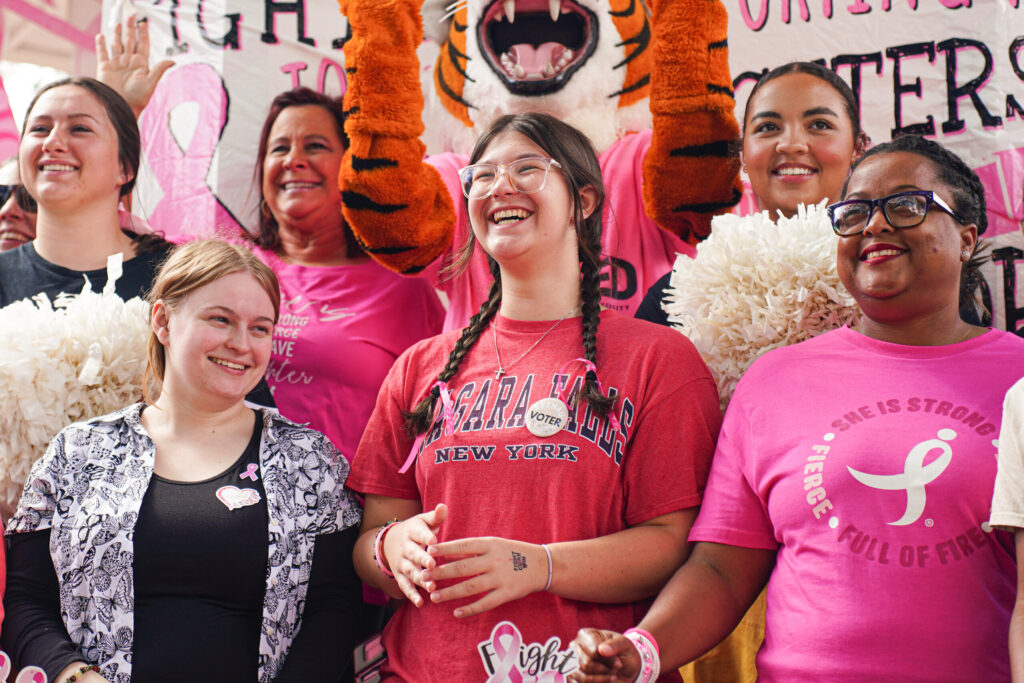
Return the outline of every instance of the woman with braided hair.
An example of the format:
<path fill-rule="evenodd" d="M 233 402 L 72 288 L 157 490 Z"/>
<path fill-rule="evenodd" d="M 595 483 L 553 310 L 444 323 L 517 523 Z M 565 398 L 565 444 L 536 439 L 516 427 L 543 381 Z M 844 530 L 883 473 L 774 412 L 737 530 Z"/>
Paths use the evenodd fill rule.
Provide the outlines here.
<path fill-rule="evenodd" d="M 494 279 L 487 300 L 465 328 L 418 343 L 399 358 L 385 382 L 353 463 L 349 485 L 366 496 L 365 521 L 354 555 L 360 577 L 404 602 L 385 630 L 384 641 L 390 657 L 383 670 L 385 680 L 478 681 L 524 673 L 532 680 L 559 681 L 576 667 L 575 656 L 566 646 L 581 622 L 628 625 L 688 554 L 687 535 L 699 503 L 721 417 L 711 376 L 689 341 L 674 332 L 601 309 L 599 301 L 600 232 L 604 193 L 597 158 L 587 137 L 549 115 L 530 113 L 499 118 L 478 143 L 460 178 L 473 233 L 462 255 L 467 260 L 477 244 L 485 250 Z"/>

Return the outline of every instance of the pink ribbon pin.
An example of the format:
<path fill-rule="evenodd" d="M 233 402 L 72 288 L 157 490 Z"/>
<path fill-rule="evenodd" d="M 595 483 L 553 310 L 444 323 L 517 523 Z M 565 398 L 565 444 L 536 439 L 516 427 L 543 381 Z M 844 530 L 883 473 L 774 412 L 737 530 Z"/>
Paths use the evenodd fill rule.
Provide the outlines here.
<path fill-rule="evenodd" d="M 442 418 L 444 425 L 444 431 L 445 435 L 449 436 L 454 433 L 454 418 L 453 403 L 449 391 L 445 382 L 441 381 L 437 381 L 431 386 L 430 392 L 437 387 L 441 401 Z M 406 473 L 414 463 L 420 450 L 425 437 L 430 429 L 423 433 L 416 438 L 410 451 L 403 465 L 399 470 L 400 475 Z"/>
<path fill-rule="evenodd" d="M 241 474 L 240 477 L 242 479 L 249 478 L 254 482 L 258 480 L 258 475 L 256 474 L 258 469 L 258 464 L 254 463 L 250 463 L 248 466 L 247 471 Z"/>
<path fill-rule="evenodd" d="M 596 366 L 586 358 L 580 357 L 571 360 L 565 363 L 559 371 L 559 375 L 564 374 L 566 369 L 572 364 L 578 362 L 584 364 L 587 372 L 593 372 L 595 377 L 598 390 L 601 394 L 605 394 L 602 384 L 597 374 Z M 617 431 L 621 431 L 621 426 L 614 409 L 610 409 L 608 413 L 608 419 L 612 426 Z M 562 401 L 569 407 L 565 394 L 565 390 L 569 383 L 567 380 L 559 389 L 557 396 Z"/>

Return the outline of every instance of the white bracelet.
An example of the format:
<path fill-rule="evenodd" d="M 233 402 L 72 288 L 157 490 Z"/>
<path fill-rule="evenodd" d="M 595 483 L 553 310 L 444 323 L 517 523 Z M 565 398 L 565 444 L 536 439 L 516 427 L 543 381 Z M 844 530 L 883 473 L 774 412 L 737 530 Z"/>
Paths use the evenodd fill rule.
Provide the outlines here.
<path fill-rule="evenodd" d="M 546 544 L 542 544 L 541 548 L 542 547 L 545 551 L 547 557 L 548 567 L 547 581 L 543 591 L 547 591 L 550 589 L 552 581 L 552 574 L 553 566 L 551 554 L 550 550 Z"/>

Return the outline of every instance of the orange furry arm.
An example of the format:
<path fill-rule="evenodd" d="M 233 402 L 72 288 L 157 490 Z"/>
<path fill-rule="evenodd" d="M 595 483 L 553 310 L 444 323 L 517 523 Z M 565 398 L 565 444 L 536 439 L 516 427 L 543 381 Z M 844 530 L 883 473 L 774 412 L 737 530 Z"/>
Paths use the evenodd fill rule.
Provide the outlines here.
<path fill-rule="evenodd" d="M 652 76 L 650 106 L 653 117 L 652 142 L 644 161 L 644 198 L 648 214 L 662 227 L 694 244 L 708 236 L 712 217 L 729 209 L 739 201 L 743 189 L 738 174 L 739 164 L 731 149 L 739 136 L 726 46 L 727 12 L 719 0 L 653 0 L 654 64 Z"/>
<path fill-rule="evenodd" d="M 343 103 L 347 114 L 345 129 L 351 141 L 339 174 L 343 216 L 364 248 L 378 263 L 402 273 L 417 273 L 443 253 L 452 241 L 455 218 L 452 200 L 439 173 L 423 161 L 425 149 L 420 137 L 424 129 L 421 117 L 423 101 L 418 72 L 420 67 L 416 51 L 423 38 L 419 0 L 339 0 L 340 8 L 348 19 L 351 36 L 343 47 L 348 84 Z"/>

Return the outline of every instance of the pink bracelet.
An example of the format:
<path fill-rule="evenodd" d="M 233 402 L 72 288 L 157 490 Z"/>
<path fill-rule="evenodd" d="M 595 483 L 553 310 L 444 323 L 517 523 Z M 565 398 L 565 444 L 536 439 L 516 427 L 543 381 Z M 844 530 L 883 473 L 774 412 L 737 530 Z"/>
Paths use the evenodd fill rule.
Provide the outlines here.
<path fill-rule="evenodd" d="M 656 640 L 648 631 L 637 628 L 630 628 L 623 635 L 633 643 L 641 658 L 641 669 L 633 683 L 655 683 L 660 675 L 660 652 Z"/>
<path fill-rule="evenodd" d="M 373 558 L 376 565 L 385 576 L 391 579 L 395 578 L 394 574 L 385 564 L 386 558 L 383 552 L 383 544 L 384 538 L 388 530 L 393 526 L 399 522 L 395 519 L 382 526 L 377 535 L 374 543 Z"/>

